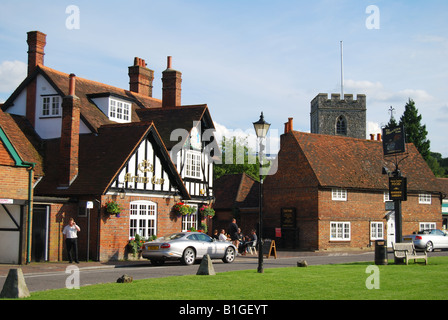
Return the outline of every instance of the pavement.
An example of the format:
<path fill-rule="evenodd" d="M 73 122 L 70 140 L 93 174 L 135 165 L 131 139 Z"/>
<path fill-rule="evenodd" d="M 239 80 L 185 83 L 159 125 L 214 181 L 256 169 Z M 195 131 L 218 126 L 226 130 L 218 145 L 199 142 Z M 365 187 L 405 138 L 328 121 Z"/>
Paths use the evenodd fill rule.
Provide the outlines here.
<path fill-rule="evenodd" d="M 0 276 L 7 276 L 10 269 L 15 269 L 20 268 L 24 275 L 29 274 L 37 274 L 53 272 L 64 272 L 69 264 L 66 260 L 61 262 L 32 262 L 28 264 L 21 265 L 5 264 L 0 264 Z M 81 269 L 99 269 L 114 268 L 137 267 L 150 266 L 150 261 L 146 259 L 140 260 L 126 260 L 102 262 L 94 261 L 82 261 L 78 264 L 72 263 Z M 287 251 L 279 251 L 277 253 L 277 259 L 288 258 L 301 258 L 309 256 L 341 256 L 361 254 L 367 253 L 372 251 L 358 251 L 324 252 Z M 252 255 L 248 254 L 243 257 L 248 258 L 258 259 L 258 255 Z M 273 255 L 268 259 L 273 259 Z"/>

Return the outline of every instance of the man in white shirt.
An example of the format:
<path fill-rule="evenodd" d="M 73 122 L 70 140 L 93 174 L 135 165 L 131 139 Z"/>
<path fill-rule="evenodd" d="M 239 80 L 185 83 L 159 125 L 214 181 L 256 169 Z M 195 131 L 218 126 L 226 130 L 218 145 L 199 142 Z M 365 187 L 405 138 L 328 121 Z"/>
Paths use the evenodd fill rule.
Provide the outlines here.
<path fill-rule="evenodd" d="M 68 225 L 64 227 L 63 232 L 62 232 L 66 239 L 66 246 L 69 260 L 69 264 L 73 262 L 74 259 L 75 263 L 79 263 L 78 258 L 78 251 L 77 238 L 78 240 L 77 232 L 80 232 L 80 228 L 76 224 L 73 218 L 69 218 L 69 223 Z M 74 257 L 72 257 L 72 249 L 74 253 Z"/>

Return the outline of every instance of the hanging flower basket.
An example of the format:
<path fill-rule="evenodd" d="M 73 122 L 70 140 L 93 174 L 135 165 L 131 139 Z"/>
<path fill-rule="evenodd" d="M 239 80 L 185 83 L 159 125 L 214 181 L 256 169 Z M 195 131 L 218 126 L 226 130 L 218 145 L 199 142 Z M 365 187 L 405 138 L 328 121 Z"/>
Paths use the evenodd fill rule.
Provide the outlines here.
<path fill-rule="evenodd" d="M 110 201 L 106 202 L 105 207 L 107 213 L 110 214 L 117 215 L 115 216 L 120 217 L 120 212 L 121 214 L 122 209 L 118 204 L 118 203 L 112 200 L 108 200 Z"/>
<path fill-rule="evenodd" d="M 212 206 L 207 205 L 203 205 L 199 210 L 199 211 L 201 214 L 201 216 L 205 218 L 210 217 L 214 217 L 215 213 L 215 210 L 210 207 Z"/>
<path fill-rule="evenodd" d="M 196 212 L 196 209 L 182 202 L 179 202 L 173 206 L 173 212 L 179 216 L 181 216 L 190 215 Z"/>

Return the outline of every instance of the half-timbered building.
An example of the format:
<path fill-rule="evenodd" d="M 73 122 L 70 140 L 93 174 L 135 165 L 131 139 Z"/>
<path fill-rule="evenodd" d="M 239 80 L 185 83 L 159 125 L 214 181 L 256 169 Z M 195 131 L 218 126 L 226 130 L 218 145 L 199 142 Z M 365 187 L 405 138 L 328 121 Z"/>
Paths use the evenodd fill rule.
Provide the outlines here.
<path fill-rule="evenodd" d="M 134 65 L 129 67 L 130 89 L 126 90 L 51 69 L 44 65 L 45 34 L 34 30 L 28 33 L 28 75 L 1 108 L 7 117 L 0 117 L 0 129 L 6 130 L 11 121 L 23 134 L 18 138 L 11 134 L 10 145 L 21 151 L 25 146 L 33 151 L 31 156 L 24 155 L 23 161 L 38 162 L 39 174 L 32 182 L 32 198 L 28 199 L 29 215 L 22 214 L 23 222 L 19 231 L 21 241 L 32 249 L 20 249 L 18 255 L 25 261 L 56 261 L 65 259 L 62 230 L 71 217 L 81 228 L 79 235 L 79 253 L 81 259 L 109 260 L 126 258 L 128 241 L 138 234 L 143 238 L 202 227 L 201 223 L 207 223 L 198 213 L 201 206 L 210 204 L 214 200 L 213 187 L 213 135 L 214 125 L 207 105 L 181 106 L 181 73 L 173 69 L 170 56 L 166 69 L 162 74 L 163 90 L 161 99 L 152 97 L 154 71 L 149 69 L 143 59 L 135 58 Z M 184 216 L 173 211 L 173 206 L 180 201 L 193 208 L 192 213 Z M 6 170 L 1 166 L 0 174 L 4 180 Z M 110 203 L 120 210 L 108 210 Z M 0 222 L 4 220 L 4 213 L 0 210 Z M 11 198 L 6 194 L 0 194 L 0 198 Z M 27 227 L 35 237 L 26 234 Z"/>

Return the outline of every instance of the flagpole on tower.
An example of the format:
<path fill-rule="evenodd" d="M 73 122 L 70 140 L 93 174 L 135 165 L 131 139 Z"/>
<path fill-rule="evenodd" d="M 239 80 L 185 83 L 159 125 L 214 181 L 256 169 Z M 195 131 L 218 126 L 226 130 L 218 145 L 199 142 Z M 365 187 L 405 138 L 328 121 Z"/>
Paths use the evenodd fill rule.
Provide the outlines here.
<path fill-rule="evenodd" d="M 344 99 L 344 74 L 343 57 L 343 41 L 340 41 L 341 60 L 341 98 Z"/>

